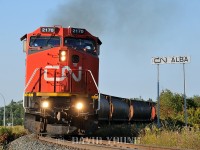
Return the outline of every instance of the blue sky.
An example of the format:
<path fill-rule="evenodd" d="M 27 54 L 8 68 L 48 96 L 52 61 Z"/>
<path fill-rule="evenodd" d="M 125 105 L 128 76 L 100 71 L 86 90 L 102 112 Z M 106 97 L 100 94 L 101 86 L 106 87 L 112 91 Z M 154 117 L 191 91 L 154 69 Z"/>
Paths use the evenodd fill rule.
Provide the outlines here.
<path fill-rule="evenodd" d="M 196 0 L 126 0 L 112 1 L 106 0 L 102 1 L 88 0 L 56 0 L 30 1 L 20 0 L 16 1 L 0 0 L 0 12 L 1 16 L 0 33 L 0 42 L 1 46 L 0 50 L 1 56 L 0 62 L 1 66 L 0 75 L 0 92 L 4 95 L 7 105 L 12 99 L 17 101 L 22 99 L 23 95 L 25 67 L 25 55 L 22 51 L 22 42 L 18 39 L 25 34 L 33 31 L 37 28 L 41 26 L 58 25 L 80 27 L 86 28 L 90 32 L 101 39 L 103 43 L 101 47 L 100 64 L 100 89 L 102 93 L 129 98 L 140 97 L 146 99 L 151 98 L 156 99 L 157 91 L 157 74 L 156 66 L 151 64 L 151 57 L 158 56 L 180 56 L 187 55 L 191 56 L 191 63 L 186 65 L 186 92 L 187 96 L 200 95 L 200 64 L 199 60 L 200 52 L 200 1 Z M 169 89 L 174 92 L 183 93 L 183 76 L 182 65 L 175 64 L 173 65 L 161 65 L 160 70 L 160 90 Z M 0 96 L 0 106 L 3 106 L 3 100 Z"/>

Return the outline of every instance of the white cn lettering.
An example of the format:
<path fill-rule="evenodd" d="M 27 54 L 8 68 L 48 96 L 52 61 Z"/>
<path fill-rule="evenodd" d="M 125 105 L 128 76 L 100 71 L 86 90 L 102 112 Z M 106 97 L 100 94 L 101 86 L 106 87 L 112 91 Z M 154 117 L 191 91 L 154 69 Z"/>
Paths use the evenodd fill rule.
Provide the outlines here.
<path fill-rule="evenodd" d="M 66 66 L 62 67 L 62 73 L 61 77 L 56 77 L 56 81 L 62 81 L 66 78 L 67 78 L 65 73 L 66 71 L 66 70 L 71 74 L 73 79 L 77 82 L 79 82 L 81 80 L 82 74 L 82 69 L 81 65 L 78 69 L 78 77 L 74 74 L 69 66 Z M 44 70 L 44 79 L 47 81 L 54 81 L 54 77 L 48 77 L 48 69 L 59 69 L 59 66 L 52 66 L 48 65 L 50 66 L 46 66 Z"/>

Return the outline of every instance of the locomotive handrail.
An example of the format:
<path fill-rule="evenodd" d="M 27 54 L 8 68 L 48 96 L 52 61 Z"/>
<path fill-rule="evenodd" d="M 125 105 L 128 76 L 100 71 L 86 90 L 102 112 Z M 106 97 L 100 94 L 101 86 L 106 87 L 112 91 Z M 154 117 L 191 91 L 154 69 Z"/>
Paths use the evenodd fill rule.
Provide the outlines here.
<path fill-rule="evenodd" d="M 36 73 L 40 68 L 36 68 L 33 72 L 31 76 L 24 89 L 24 93 L 25 91 L 29 85 Z"/>
<path fill-rule="evenodd" d="M 100 110 L 100 91 L 95 80 L 93 75 L 91 71 L 92 70 L 87 70 L 90 74 L 92 78 L 98 92 L 98 107 L 97 111 Z"/>
<path fill-rule="evenodd" d="M 25 92 L 25 91 L 29 85 L 36 73 L 40 68 L 36 68 L 33 72 L 31 76 L 24 89 L 24 94 Z M 25 104 L 24 95 L 23 96 L 23 106 L 25 109 Z"/>

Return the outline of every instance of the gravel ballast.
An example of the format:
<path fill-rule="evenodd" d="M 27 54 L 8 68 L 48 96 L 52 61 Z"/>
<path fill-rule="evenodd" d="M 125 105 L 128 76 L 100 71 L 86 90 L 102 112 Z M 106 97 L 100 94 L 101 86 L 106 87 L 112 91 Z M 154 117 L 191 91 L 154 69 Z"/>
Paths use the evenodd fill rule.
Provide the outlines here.
<path fill-rule="evenodd" d="M 35 134 L 28 134 L 30 135 L 26 135 L 15 140 L 8 144 L 7 148 L 5 149 L 8 150 L 68 150 L 68 149 L 60 145 L 46 142 L 42 141 L 39 140 Z"/>

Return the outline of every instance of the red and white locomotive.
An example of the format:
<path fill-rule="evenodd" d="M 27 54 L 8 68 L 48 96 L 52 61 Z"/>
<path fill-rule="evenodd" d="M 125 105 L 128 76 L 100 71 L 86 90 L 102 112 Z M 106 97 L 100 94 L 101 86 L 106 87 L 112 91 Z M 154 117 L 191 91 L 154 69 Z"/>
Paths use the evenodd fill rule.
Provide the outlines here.
<path fill-rule="evenodd" d="M 100 46 L 102 43 L 99 38 L 92 35 L 86 29 L 74 28 L 70 27 L 64 28 L 61 26 L 55 26 L 53 27 L 41 27 L 31 33 L 24 35 L 21 39 L 24 44 L 24 51 L 26 54 L 26 71 L 24 95 L 25 121 L 25 128 L 29 129 L 32 132 L 46 132 L 54 134 L 60 134 L 89 133 L 96 129 L 99 122 L 122 122 L 145 121 L 152 121 L 156 117 L 154 103 L 151 102 L 137 101 L 100 94 L 98 87 L 99 77 L 99 60 Z"/>

